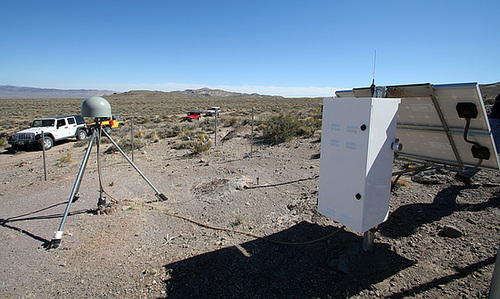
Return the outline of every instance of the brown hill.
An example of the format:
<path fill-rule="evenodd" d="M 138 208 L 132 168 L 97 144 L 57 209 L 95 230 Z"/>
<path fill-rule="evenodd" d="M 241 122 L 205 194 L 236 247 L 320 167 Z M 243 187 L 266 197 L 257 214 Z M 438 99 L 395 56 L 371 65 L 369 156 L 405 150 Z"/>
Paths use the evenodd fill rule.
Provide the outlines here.
<path fill-rule="evenodd" d="M 255 93 L 249 94 L 243 93 L 233 92 L 217 89 L 212 89 L 208 88 L 203 88 L 194 90 L 192 89 L 187 89 L 183 91 L 174 91 L 171 93 L 176 93 L 193 97 L 215 97 L 219 98 L 232 97 L 232 98 L 239 97 L 270 97 L 266 95 L 262 95 Z"/>
<path fill-rule="evenodd" d="M 479 85 L 481 92 L 482 96 L 486 103 L 492 103 L 497 95 L 500 94 L 500 82 L 496 82 L 498 83 L 486 84 L 481 84 Z"/>

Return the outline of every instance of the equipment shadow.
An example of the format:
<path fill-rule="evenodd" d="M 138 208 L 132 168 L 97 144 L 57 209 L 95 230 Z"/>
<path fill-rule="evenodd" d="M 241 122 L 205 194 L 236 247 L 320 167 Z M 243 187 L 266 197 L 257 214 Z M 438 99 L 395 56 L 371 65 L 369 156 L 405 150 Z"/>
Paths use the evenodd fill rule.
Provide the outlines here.
<path fill-rule="evenodd" d="M 169 277 L 164 281 L 168 298 L 338 298 L 347 296 L 368 288 L 373 284 L 381 281 L 414 264 L 414 262 L 403 257 L 390 250 L 388 244 L 376 244 L 373 252 L 364 252 L 361 247 L 363 237 L 340 228 L 340 231 L 328 239 L 305 245 L 282 245 L 259 239 L 199 255 L 185 260 L 165 265 Z M 331 226 L 324 227 L 304 221 L 288 229 L 266 237 L 275 241 L 300 242 L 318 239 L 339 229 Z"/>
<path fill-rule="evenodd" d="M 62 218 L 64 214 L 61 213 L 45 215 L 33 216 L 32 215 L 42 212 L 61 205 L 66 204 L 66 202 L 62 202 L 38 210 L 20 215 L 7 218 L 0 218 L 0 226 L 19 232 L 25 235 L 43 243 L 42 246 L 45 247 L 51 242 L 46 239 L 36 235 L 24 229 L 12 225 L 12 223 L 18 222 L 38 220 L 44 220 L 49 219 Z M 68 213 L 68 217 L 69 216 L 77 215 L 87 213 L 94 213 L 94 210 L 86 210 L 81 210 L 75 211 Z"/>
<path fill-rule="evenodd" d="M 490 207 L 500 207 L 500 198 L 498 194 L 481 203 L 469 204 L 459 204 L 455 201 L 462 190 L 472 188 L 467 186 L 451 186 L 440 191 L 435 197 L 432 203 L 422 203 L 410 204 L 402 206 L 397 209 L 389 215 L 388 220 L 378 226 L 378 231 L 384 235 L 391 238 L 396 238 L 410 236 L 415 232 L 417 228 L 425 224 L 437 221 L 456 212 L 465 210 L 475 212 L 484 210 Z"/>
<path fill-rule="evenodd" d="M 21 150 L 20 151 L 16 151 L 13 146 L 5 147 L 3 152 L 0 152 L 0 154 L 8 154 L 10 155 L 18 153 L 19 154 L 23 152 L 42 152 L 42 149 L 36 145 L 31 144 L 27 146 Z M 74 140 L 70 140 L 66 139 L 64 140 L 56 141 L 54 142 L 54 146 L 65 144 L 70 142 L 74 142 Z"/>
<path fill-rule="evenodd" d="M 394 299 L 401 299 L 411 297 L 415 297 L 419 294 L 431 289 L 437 288 L 441 285 L 445 285 L 453 281 L 466 277 L 487 266 L 495 263 L 495 256 L 486 258 L 486 259 L 470 265 L 461 268 L 459 267 L 455 267 L 456 273 L 445 276 L 438 278 L 433 279 L 433 280 L 408 289 L 404 289 L 397 293 L 391 295 L 387 298 Z"/>

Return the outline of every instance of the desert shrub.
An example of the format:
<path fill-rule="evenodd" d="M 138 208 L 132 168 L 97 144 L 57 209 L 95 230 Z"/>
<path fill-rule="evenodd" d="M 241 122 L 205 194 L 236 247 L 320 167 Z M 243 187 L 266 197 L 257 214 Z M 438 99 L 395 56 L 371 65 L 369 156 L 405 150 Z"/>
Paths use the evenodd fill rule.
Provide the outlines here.
<path fill-rule="evenodd" d="M 241 120 L 239 125 L 242 126 L 251 125 L 252 123 L 252 119 L 250 118 L 245 118 Z M 258 126 L 260 123 L 260 121 L 254 119 L 254 126 Z"/>
<path fill-rule="evenodd" d="M 201 130 L 207 132 L 211 132 L 215 130 L 215 118 L 205 118 L 205 119 L 199 122 L 197 127 Z M 220 119 L 219 118 L 218 123 L 220 123 Z"/>
<path fill-rule="evenodd" d="M 396 183 L 396 185 L 401 186 L 407 186 L 409 185 L 407 181 L 402 179 L 400 179 L 396 181 L 396 179 L 392 179 L 392 183 Z"/>
<path fill-rule="evenodd" d="M 189 140 L 193 139 L 194 135 L 195 135 L 191 130 L 187 128 L 183 128 L 181 132 L 179 133 L 178 137 L 183 140 Z"/>
<path fill-rule="evenodd" d="M 403 187 L 407 187 L 409 185 L 407 181 L 402 179 L 400 179 L 396 180 L 396 178 L 392 178 L 394 179 L 391 179 L 391 187 L 393 190 L 398 189 Z"/>
<path fill-rule="evenodd" d="M 179 124 L 176 124 L 169 126 L 163 130 L 162 130 L 159 132 L 160 138 L 168 138 L 178 136 L 181 132 L 182 130 L 180 125 Z"/>
<path fill-rule="evenodd" d="M 315 119 L 322 119 L 322 108 L 318 108 L 314 109 L 311 109 L 312 117 Z"/>
<path fill-rule="evenodd" d="M 170 122 L 175 121 L 175 118 L 169 115 L 165 114 L 161 115 L 161 117 L 163 120 L 164 121 Z"/>
<path fill-rule="evenodd" d="M 273 145 L 279 144 L 290 140 L 294 137 L 298 135 L 298 130 L 302 124 L 300 120 L 298 120 L 295 114 L 291 113 L 284 114 L 282 113 L 278 115 L 270 118 L 267 122 L 263 131 L 263 136 L 266 141 Z"/>
<path fill-rule="evenodd" d="M 232 224 L 233 227 L 240 226 L 244 224 L 244 221 L 241 215 L 237 215 L 235 219 Z"/>
<path fill-rule="evenodd" d="M 313 118 L 312 121 L 313 122 L 312 125 L 318 130 L 322 128 L 322 119 L 321 117 L 319 118 Z"/>
<path fill-rule="evenodd" d="M 174 133 L 174 131 L 169 128 L 167 129 L 160 130 L 156 132 L 158 136 L 160 139 L 164 139 L 177 136 L 179 132 Z"/>
<path fill-rule="evenodd" d="M 140 128 L 139 130 L 135 131 L 134 132 L 134 137 L 137 138 L 142 138 L 146 135 L 146 131 L 144 129 Z"/>
<path fill-rule="evenodd" d="M 298 129 L 297 134 L 300 136 L 312 137 L 316 131 L 320 129 L 321 127 L 322 121 L 321 119 L 309 118 L 310 119 L 302 120 L 302 124 Z"/>
<path fill-rule="evenodd" d="M 6 139 L 4 138 L 0 138 L 0 145 L 1 147 L 6 146 Z"/>
<path fill-rule="evenodd" d="M 265 130 L 267 126 L 263 123 L 262 123 L 258 125 L 257 126 L 255 130 L 258 131 L 263 131 Z"/>
<path fill-rule="evenodd" d="M 176 143 L 175 143 L 173 147 L 176 149 L 180 150 L 183 149 L 189 149 L 190 147 L 190 142 L 188 141 L 184 141 Z"/>
<path fill-rule="evenodd" d="M 68 154 L 64 156 L 59 159 L 59 161 L 62 165 L 63 164 L 71 162 L 75 162 L 74 161 L 71 156 L 73 155 L 70 153 L 66 153 Z"/>
<path fill-rule="evenodd" d="M 210 149 L 212 144 L 210 140 L 209 139 L 209 135 L 200 133 L 196 136 L 195 140 L 192 141 L 188 143 L 188 147 L 192 152 L 194 154 L 200 154 L 204 152 L 206 152 Z"/>
<path fill-rule="evenodd" d="M 235 117 L 232 117 L 224 121 L 224 126 L 229 127 L 237 127 L 239 123 L 239 119 Z"/>
<path fill-rule="evenodd" d="M 147 140 L 151 140 L 150 141 L 155 143 L 160 141 L 160 139 L 157 133 L 155 132 L 157 131 L 152 131 L 148 133 L 147 133 L 144 138 Z"/>
<path fill-rule="evenodd" d="M 254 118 L 253 123 L 254 130 L 259 132 L 263 131 L 266 126 L 267 121 L 268 123 L 269 117 L 268 117 L 264 119 L 258 118 Z M 235 127 L 248 126 L 252 126 L 252 119 L 251 117 L 249 118 L 239 118 L 239 122 L 238 123 Z"/>
<path fill-rule="evenodd" d="M 315 129 L 309 126 L 303 126 L 305 125 L 298 127 L 297 133 L 299 136 L 303 136 L 310 137 L 314 135 L 315 131 Z"/>
<path fill-rule="evenodd" d="M 126 139 L 121 139 L 117 141 L 116 142 L 121 149 L 125 152 L 130 152 L 132 149 L 131 141 Z M 143 139 L 134 139 L 134 150 L 137 150 L 145 148 L 147 144 L 146 143 Z M 117 148 L 113 145 L 111 145 L 103 152 L 106 154 L 110 154 L 119 152 Z"/>

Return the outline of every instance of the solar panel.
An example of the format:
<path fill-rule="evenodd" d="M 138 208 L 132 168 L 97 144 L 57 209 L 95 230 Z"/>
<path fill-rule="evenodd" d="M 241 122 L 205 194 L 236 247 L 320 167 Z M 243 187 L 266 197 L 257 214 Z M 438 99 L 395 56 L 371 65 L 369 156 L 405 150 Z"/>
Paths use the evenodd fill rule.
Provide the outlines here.
<path fill-rule="evenodd" d="M 463 168 L 479 166 L 480 168 L 499 169 L 498 157 L 481 94 L 477 83 L 446 84 L 436 85 L 428 84 L 403 85 L 376 87 L 378 91 L 383 90 L 381 97 L 392 98 L 402 98 L 398 111 L 396 137 L 404 147 L 397 155 L 410 158 Z M 373 92 L 371 87 L 337 91 L 336 96 L 340 98 L 361 97 L 371 97 Z M 470 118 L 470 124 L 467 130 L 467 122 L 466 118 Z M 465 113 L 465 116 L 458 113 Z"/>

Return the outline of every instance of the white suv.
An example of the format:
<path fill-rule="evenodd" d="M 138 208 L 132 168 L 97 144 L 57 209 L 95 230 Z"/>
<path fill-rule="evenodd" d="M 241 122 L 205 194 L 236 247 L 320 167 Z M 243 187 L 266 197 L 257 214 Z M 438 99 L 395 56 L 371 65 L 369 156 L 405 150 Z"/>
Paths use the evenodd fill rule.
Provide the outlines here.
<path fill-rule="evenodd" d="M 86 123 L 81 115 L 68 115 L 64 116 L 51 117 L 35 119 L 29 128 L 16 133 L 9 138 L 8 143 L 16 150 L 24 148 L 30 145 L 38 145 L 41 149 L 41 138 L 42 130 L 44 135 L 43 144 L 46 150 L 50 149 L 54 144 L 54 142 L 74 137 L 78 140 L 82 140 L 86 138 L 88 133 L 88 129 Z"/>
<path fill-rule="evenodd" d="M 219 107 L 212 107 L 206 111 L 205 116 L 212 116 L 216 115 L 218 116 L 220 114 L 221 110 L 221 108 Z"/>

